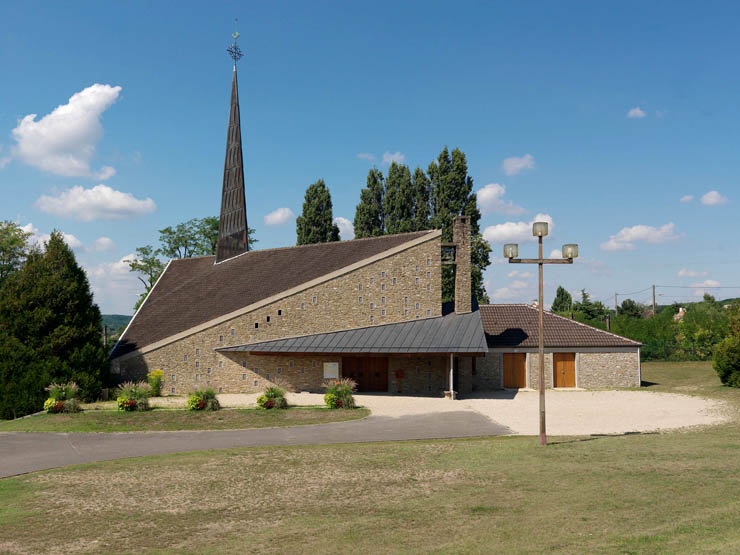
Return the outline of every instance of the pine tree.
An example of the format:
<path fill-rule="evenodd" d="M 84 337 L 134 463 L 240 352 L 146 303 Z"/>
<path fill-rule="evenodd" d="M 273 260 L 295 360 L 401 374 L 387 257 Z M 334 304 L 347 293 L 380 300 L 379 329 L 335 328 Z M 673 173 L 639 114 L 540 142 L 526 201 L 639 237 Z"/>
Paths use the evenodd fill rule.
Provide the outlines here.
<path fill-rule="evenodd" d="M 413 199 L 411 175 L 408 167 L 394 162 L 389 167 L 384 199 L 385 232 L 389 234 L 404 233 L 413 230 Z"/>
<path fill-rule="evenodd" d="M 483 304 L 489 302 L 483 283 L 483 271 L 490 263 L 489 255 L 491 248 L 481 235 L 479 222 L 481 215 L 477 205 L 477 199 L 473 189 L 473 180 L 468 174 L 465 154 L 457 148 L 450 154 L 446 146 L 438 157 L 437 161 L 430 164 L 427 172 L 431 183 L 430 199 L 431 207 L 431 228 L 442 229 L 442 242 L 452 242 L 452 225 L 455 215 L 469 216 L 472 235 L 471 255 L 472 269 L 472 289 L 473 297 Z M 451 266 L 444 266 L 442 278 L 442 291 L 443 301 L 450 301 L 454 299 L 454 276 Z"/>
<path fill-rule="evenodd" d="M 100 311 L 94 303 L 87 278 L 59 232 L 54 232 L 45 246 L 45 252 L 31 252 L 21 270 L 9 277 L 0 290 L 0 392 L 0 417 L 8 418 L 41 409 L 45 395 L 44 388 L 52 381 L 62 382 L 75 381 L 79 385 L 82 398 L 90 400 L 96 398 L 108 376 L 108 361 L 102 341 Z"/>
<path fill-rule="evenodd" d="M 571 309 L 572 303 L 572 296 L 566 289 L 561 286 L 559 286 L 556 291 L 556 295 L 551 308 L 552 312 L 567 312 Z"/>
<path fill-rule="evenodd" d="M 372 237 L 383 235 L 385 230 L 383 207 L 384 195 L 384 178 L 382 172 L 376 168 L 372 168 L 368 174 L 366 188 L 362 189 L 360 198 L 360 202 L 357 206 L 353 224 L 356 238 Z"/>
<path fill-rule="evenodd" d="M 296 219 L 297 231 L 297 244 L 301 245 L 335 241 L 339 241 L 339 230 L 337 225 L 333 223 L 333 212 L 330 192 L 322 178 L 315 183 L 309 186 L 306 192 L 301 215 Z"/>

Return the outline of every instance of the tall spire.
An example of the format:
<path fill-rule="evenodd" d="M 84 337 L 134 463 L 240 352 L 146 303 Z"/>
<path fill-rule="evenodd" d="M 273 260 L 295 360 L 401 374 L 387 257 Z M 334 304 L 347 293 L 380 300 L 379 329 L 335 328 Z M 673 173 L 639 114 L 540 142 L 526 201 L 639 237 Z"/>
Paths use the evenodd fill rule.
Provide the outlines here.
<path fill-rule="evenodd" d="M 247 222 L 243 165 L 237 75 L 236 64 L 243 55 L 237 44 L 239 33 L 235 30 L 232 35 L 234 43 L 226 50 L 234 61 L 230 107 L 222 190 L 222 197 L 216 258 L 217 263 L 248 251 L 248 229 Z"/>

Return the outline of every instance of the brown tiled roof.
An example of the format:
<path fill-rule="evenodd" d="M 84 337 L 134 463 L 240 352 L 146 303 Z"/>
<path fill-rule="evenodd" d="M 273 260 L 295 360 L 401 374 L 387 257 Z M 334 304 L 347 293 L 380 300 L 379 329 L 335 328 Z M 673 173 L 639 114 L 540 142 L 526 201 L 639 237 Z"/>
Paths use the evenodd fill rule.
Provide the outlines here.
<path fill-rule="evenodd" d="M 414 240 L 432 232 L 424 231 L 364 239 L 273 249 L 251 251 L 215 265 L 215 256 L 172 260 L 168 267 L 134 318 L 112 353 L 111 359 L 136 350 L 305 283 Z"/>
<path fill-rule="evenodd" d="M 480 306 L 481 317 L 489 348 L 516 347 L 538 347 L 538 310 L 534 307 L 524 304 L 494 304 Z M 545 347 L 638 347 L 641 343 L 544 311 L 544 337 Z"/>

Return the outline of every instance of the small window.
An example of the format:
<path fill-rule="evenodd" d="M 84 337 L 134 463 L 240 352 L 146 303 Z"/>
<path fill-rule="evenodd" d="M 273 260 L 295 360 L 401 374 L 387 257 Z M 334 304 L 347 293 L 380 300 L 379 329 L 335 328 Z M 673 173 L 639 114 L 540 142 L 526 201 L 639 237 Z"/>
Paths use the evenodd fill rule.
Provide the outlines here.
<path fill-rule="evenodd" d="M 196 361 L 195 364 L 195 368 L 199 368 L 199 361 Z"/>
<path fill-rule="evenodd" d="M 184 356 L 184 361 L 187 362 L 188 360 L 188 356 L 186 353 Z"/>
<path fill-rule="evenodd" d="M 420 307 L 420 303 L 416 302 L 418 303 L 415 303 L 415 309 L 417 309 L 417 311 Z"/>
<path fill-rule="evenodd" d="M 269 381 L 270 379 L 270 374 L 266 374 L 265 377 L 265 379 Z"/>
<path fill-rule="evenodd" d="M 223 366 L 223 361 L 219 361 L 219 368 L 222 368 Z"/>
<path fill-rule="evenodd" d="M 200 354 L 200 349 L 198 348 L 196 348 L 196 353 L 195 351 L 196 356 L 199 356 Z"/>
<path fill-rule="evenodd" d="M 427 266 L 430 266 L 432 263 L 432 259 L 430 258 L 428 258 L 426 262 Z"/>
<path fill-rule="evenodd" d="M 233 337 L 235 334 L 235 330 L 233 327 L 230 331 L 231 336 Z"/>
<path fill-rule="evenodd" d="M 381 285 L 381 290 L 384 291 L 386 290 L 386 285 L 387 284 L 383 283 Z"/>
<path fill-rule="evenodd" d="M 381 311 L 381 316 L 385 316 L 386 315 L 386 311 L 387 310 L 383 309 Z"/>
<path fill-rule="evenodd" d="M 385 279 L 384 278 L 386 277 L 386 273 L 387 272 L 383 271 L 381 273 L 381 278 Z"/>
<path fill-rule="evenodd" d="M 256 367 L 252 370 L 257 374 L 259 374 L 259 368 Z"/>
<path fill-rule="evenodd" d="M 370 316 L 370 323 L 373 324 L 374 322 L 374 317 L 372 316 Z"/>
<path fill-rule="evenodd" d="M 419 265 L 416 265 L 415 267 L 415 271 L 418 272 L 420 268 L 419 269 Z"/>
<path fill-rule="evenodd" d="M 305 368 L 302 367 L 301 370 L 301 374 L 305 374 Z"/>
<path fill-rule="evenodd" d="M 242 375 L 242 380 L 246 380 L 247 375 L 248 374 L 244 373 Z"/>
<path fill-rule="evenodd" d="M 363 286 L 364 285 L 360 284 L 358 286 L 358 291 L 362 291 L 363 290 Z"/>
<path fill-rule="evenodd" d="M 405 295 L 403 299 L 404 305 L 408 305 L 408 297 L 406 296 Z"/>
<path fill-rule="evenodd" d="M 282 310 L 280 309 L 277 310 L 277 315 L 280 316 L 282 316 Z"/>
<path fill-rule="evenodd" d="M 246 361 L 242 361 L 242 367 L 245 368 L 246 368 Z"/>
<path fill-rule="evenodd" d="M 223 335 L 220 335 L 219 338 L 219 342 L 223 342 Z"/>
<path fill-rule="evenodd" d="M 209 368 L 211 367 L 207 368 L 207 374 L 209 374 L 210 376 L 211 372 L 211 368 Z"/>
<path fill-rule="evenodd" d="M 218 390 L 219 393 L 222 393 L 223 391 L 222 387 L 219 387 Z"/>
<path fill-rule="evenodd" d="M 363 298 L 364 297 L 360 296 L 358 298 L 358 304 L 363 304 Z"/>
<path fill-rule="evenodd" d="M 171 379 L 171 381 L 175 382 L 176 380 L 176 374 L 172 374 Z"/>
<path fill-rule="evenodd" d="M 302 309 L 300 310 L 305 310 L 305 303 L 301 303 L 300 308 Z"/>
<path fill-rule="evenodd" d="M 418 319 L 420 318 L 420 315 L 418 314 L 416 314 L 415 318 Z"/>
<path fill-rule="evenodd" d="M 254 380 L 254 386 L 257 387 L 258 385 L 258 380 Z"/>
<path fill-rule="evenodd" d="M 420 278 L 418 277 L 416 277 L 415 280 L 416 285 L 420 284 Z"/>
<path fill-rule="evenodd" d="M 431 315 L 431 310 L 429 309 L 426 310 L 426 315 L 429 316 Z"/>
<path fill-rule="evenodd" d="M 175 392 L 175 387 L 172 387 L 171 389 L 171 393 L 174 394 Z"/>
<path fill-rule="evenodd" d="M 381 298 L 381 304 L 384 305 L 386 304 L 386 297 L 384 296 L 382 297 Z"/>
<path fill-rule="evenodd" d="M 426 286 L 426 290 L 429 291 L 430 291 L 430 285 L 432 284 L 427 283 Z"/>
<path fill-rule="evenodd" d="M 374 278 L 372 275 L 370 278 L 370 283 L 373 284 L 374 282 Z"/>
<path fill-rule="evenodd" d="M 370 303 L 370 310 L 374 310 L 375 306 L 374 307 L 374 303 Z"/>
<path fill-rule="evenodd" d="M 397 284 L 397 279 L 398 278 L 394 277 L 392 279 L 392 284 L 395 285 Z"/>
<path fill-rule="evenodd" d="M 254 328 L 257 329 L 259 328 L 259 323 L 257 322 L 254 323 Z"/>
<path fill-rule="evenodd" d="M 312 304 L 316 305 L 318 301 L 317 300 L 317 296 L 313 296 L 312 299 Z"/>
<path fill-rule="evenodd" d="M 404 309 L 404 316 L 408 316 L 408 309 Z"/>
<path fill-rule="evenodd" d="M 195 374 L 195 381 L 198 382 L 200 381 L 200 374 Z"/>
<path fill-rule="evenodd" d="M 295 361 L 291 360 L 289 362 L 289 367 L 292 367 L 290 368 L 294 367 L 294 362 Z"/>

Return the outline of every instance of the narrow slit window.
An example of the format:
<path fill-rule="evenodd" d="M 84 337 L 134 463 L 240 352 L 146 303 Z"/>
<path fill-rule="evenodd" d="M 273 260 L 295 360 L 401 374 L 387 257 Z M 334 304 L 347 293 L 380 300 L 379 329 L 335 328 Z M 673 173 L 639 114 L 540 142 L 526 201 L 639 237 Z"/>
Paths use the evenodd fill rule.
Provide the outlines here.
<path fill-rule="evenodd" d="M 196 353 L 195 351 L 196 356 L 199 356 L 200 354 L 200 349 L 198 348 L 196 348 Z"/>
<path fill-rule="evenodd" d="M 386 272 L 384 271 L 382 272 L 381 273 L 381 278 L 383 278 L 383 280 L 386 276 Z"/>
<path fill-rule="evenodd" d="M 200 374 L 195 374 L 195 381 L 198 382 L 200 381 Z"/>
<path fill-rule="evenodd" d="M 429 309 L 426 310 L 426 315 L 429 316 L 431 315 L 431 310 Z"/>
<path fill-rule="evenodd" d="M 426 278 L 430 278 L 431 276 L 431 272 L 427 271 L 426 274 Z"/>
<path fill-rule="evenodd" d="M 172 374 L 171 379 L 171 381 L 175 382 L 176 380 L 176 374 Z"/>
<path fill-rule="evenodd" d="M 360 296 L 358 298 L 358 304 L 363 304 L 363 298 L 364 297 Z"/>
<path fill-rule="evenodd" d="M 371 284 L 375 283 L 374 282 L 374 278 L 375 277 L 371 276 L 369 281 L 370 281 Z"/>
<path fill-rule="evenodd" d="M 386 285 L 387 284 L 383 283 L 381 285 L 381 290 L 384 291 L 386 290 Z"/>
<path fill-rule="evenodd" d="M 222 368 L 223 366 L 223 361 L 219 361 L 219 368 Z"/>
<path fill-rule="evenodd" d="M 318 301 L 317 296 L 313 296 L 312 299 L 312 304 L 316 305 Z"/>
<path fill-rule="evenodd" d="M 230 331 L 231 336 L 234 337 L 235 335 L 235 330 L 233 327 Z"/>
<path fill-rule="evenodd" d="M 245 368 L 246 368 L 246 361 L 242 361 L 242 367 Z"/>
<path fill-rule="evenodd" d="M 419 269 L 419 265 L 416 265 L 415 267 L 415 271 L 418 272 L 420 268 Z"/>
<path fill-rule="evenodd" d="M 278 367 L 277 372 L 280 376 L 282 373 L 282 368 L 280 367 Z"/>
<path fill-rule="evenodd" d="M 404 309 L 404 316 L 408 316 L 408 309 Z"/>
<path fill-rule="evenodd" d="M 188 360 L 188 356 L 186 353 L 184 356 L 184 362 L 187 362 Z"/>
<path fill-rule="evenodd" d="M 427 264 L 429 267 L 432 263 L 432 259 L 430 258 L 428 258 L 426 264 L 427 262 Z"/>
<path fill-rule="evenodd" d="M 374 307 L 374 303 L 370 303 L 370 310 L 374 310 L 375 306 Z"/>
<path fill-rule="evenodd" d="M 361 291 L 363 290 L 363 286 L 364 285 L 360 284 L 358 286 L 358 291 L 362 292 Z"/>
<path fill-rule="evenodd" d="M 200 365 L 199 361 L 196 361 L 195 364 L 195 368 L 199 368 L 199 363 Z"/>
<path fill-rule="evenodd" d="M 408 305 L 408 297 L 406 296 L 405 295 L 403 299 L 404 305 Z"/>
<path fill-rule="evenodd" d="M 301 310 L 305 310 L 305 303 L 301 303 L 300 308 L 301 306 Z"/>
<path fill-rule="evenodd" d="M 266 322 L 269 323 L 270 323 L 270 317 L 268 314 L 266 317 Z"/>
<path fill-rule="evenodd" d="M 221 342 L 222 344 L 223 340 L 223 335 L 220 335 L 219 338 L 219 342 Z"/>
<path fill-rule="evenodd" d="M 254 386 L 257 387 L 258 385 L 258 380 L 254 380 Z"/>
<path fill-rule="evenodd" d="M 294 362 L 295 361 L 291 360 L 289 362 L 289 367 L 292 367 L 290 368 L 294 367 Z"/>
<path fill-rule="evenodd" d="M 427 283 L 426 286 L 426 290 L 429 291 L 430 291 L 430 285 L 432 284 Z"/>
<path fill-rule="evenodd" d="M 246 380 L 247 375 L 248 374 L 244 373 L 242 375 L 242 380 Z"/>
<path fill-rule="evenodd" d="M 420 307 L 420 303 L 416 302 L 418 303 L 415 303 L 415 309 L 417 309 L 417 311 Z"/>
<path fill-rule="evenodd" d="M 373 324 L 374 322 L 374 317 L 372 316 L 370 316 L 370 323 Z"/>
<path fill-rule="evenodd" d="M 392 279 L 392 284 L 395 285 L 397 284 L 397 279 L 398 278 L 394 277 Z"/>
<path fill-rule="evenodd" d="M 420 282 L 420 279 L 421 278 L 417 277 L 415 279 L 415 283 L 417 286 Z"/>
<path fill-rule="evenodd" d="M 282 316 L 282 310 L 280 309 L 277 310 L 277 315 L 280 316 Z"/>
<path fill-rule="evenodd" d="M 259 328 L 259 323 L 257 322 L 254 323 L 254 328 L 257 329 Z"/>
<path fill-rule="evenodd" d="M 386 315 L 386 311 L 387 310 L 383 309 L 381 311 L 381 316 L 385 316 Z"/>
<path fill-rule="evenodd" d="M 384 305 L 386 304 L 386 297 L 384 296 L 382 297 L 381 298 L 381 304 Z"/>

